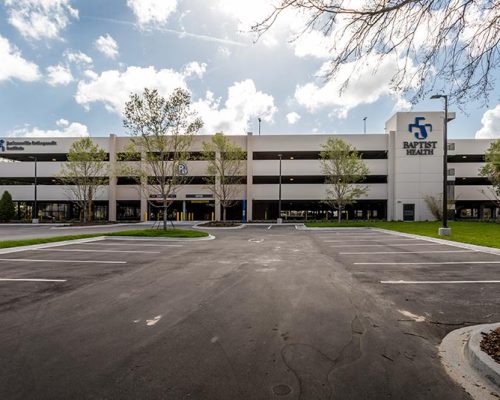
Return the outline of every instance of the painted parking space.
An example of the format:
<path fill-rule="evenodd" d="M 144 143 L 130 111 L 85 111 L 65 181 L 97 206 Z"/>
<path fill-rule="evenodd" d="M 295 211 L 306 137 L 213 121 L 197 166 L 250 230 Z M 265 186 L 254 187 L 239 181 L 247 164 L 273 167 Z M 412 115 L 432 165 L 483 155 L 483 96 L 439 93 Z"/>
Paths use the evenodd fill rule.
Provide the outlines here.
<path fill-rule="evenodd" d="M 160 258 L 185 251 L 185 244 L 180 242 L 168 243 L 155 240 L 128 240 L 100 240 L 84 242 L 55 243 L 51 246 L 46 244 L 39 248 L 19 249 L 15 251 L 0 255 L 0 308 L 9 307 L 13 304 L 34 302 L 48 297 L 61 295 L 89 284 L 106 280 L 118 275 L 129 273 L 149 264 L 153 264 Z M 189 248 L 197 247 L 193 243 L 189 243 Z"/>

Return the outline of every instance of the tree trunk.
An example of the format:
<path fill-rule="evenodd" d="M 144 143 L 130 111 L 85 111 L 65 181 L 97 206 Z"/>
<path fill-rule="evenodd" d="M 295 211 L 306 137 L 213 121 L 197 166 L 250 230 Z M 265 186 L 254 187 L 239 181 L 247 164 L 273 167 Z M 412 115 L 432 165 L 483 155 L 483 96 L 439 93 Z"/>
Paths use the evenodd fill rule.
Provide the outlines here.
<path fill-rule="evenodd" d="M 227 211 L 226 207 L 223 206 L 223 220 L 225 223 L 226 219 L 226 211 Z"/>
<path fill-rule="evenodd" d="M 166 230 L 167 228 L 167 220 L 168 208 L 168 204 L 166 200 L 164 200 L 163 209 L 163 229 Z"/>
<path fill-rule="evenodd" d="M 342 209 L 340 206 L 338 209 L 338 220 L 339 224 L 341 221 Z"/>
<path fill-rule="evenodd" d="M 93 218 L 92 217 L 92 204 L 93 204 L 92 200 L 89 200 L 88 204 L 87 215 L 87 221 L 85 222 L 91 223 Z"/>
<path fill-rule="evenodd" d="M 81 210 L 81 216 L 80 221 L 84 223 L 86 222 L 87 216 L 87 202 L 84 202 L 83 206 Z"/>

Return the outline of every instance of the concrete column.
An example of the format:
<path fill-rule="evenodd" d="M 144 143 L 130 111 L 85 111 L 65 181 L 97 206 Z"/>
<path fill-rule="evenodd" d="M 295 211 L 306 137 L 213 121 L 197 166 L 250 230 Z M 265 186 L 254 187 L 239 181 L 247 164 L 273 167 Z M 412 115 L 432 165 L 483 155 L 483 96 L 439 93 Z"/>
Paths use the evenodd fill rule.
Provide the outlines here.
<path fill-rule="evenodd" d="M 396 167 L 395 165 L 396 161 L 395 137 L 396 135 L 395 131 L 390 131 L 387 135 L 387 147 L 388 151 L 387 156 L 388 173 L 387 178 L 387 220 L 391 221 L 396 219 L 397 212 L 396 209 L 397 206 L 396 195 L 395 171 Z"/>
<path fill-rule="evenodd" d="M 185 221 L 187 220 L 187 207 L 186 200 L 183 200 L 182 203 L 182 220 Z"/>
<path fill-rule="evenodd" d="M 222 217 L 221 216 L 221 206 L 220 199 L 216 196 L 214 196 L 214 206 L 215 220 L 217 221 L 221 221 Z M 217 193 L 220 193 L 220 177 L 216 175 L 215 180 L 215 189 Z M 217 151 L 215 155 L 216 160 L 220 159 L 221 155 L 219 151 Z"/>
<path fill-rule="evenodd" d="M 140 221 L 143 222 L 146 220 L 149 220 L 148 207 L 148 199 L 146 195 L 146 190 L 144 190 L 147 186 L 148 182 L 147 181 L 147 177 L 141 177 L 140 203 L 140 208 L 141 212 Z M 141 153 L 141 162 L 144 162 L 145 157 L 145 153 Z"/>
<path fill-rule="evenodd" d="M 117 139 L 115 134 L 111 134 L 109 138 L 109 173 L 108 206 L 108 218 L 110 222 L 116 222 L 117 218 L 117 189 L 116 166 L 116 141 Z"/>
<path fill-rule="evenodd" d="M 246 146 L 247 156 L 247 173 L 246 196 L 246 221 L 253 221 L 253 137 L 250 131 L 247 136 Z"/>

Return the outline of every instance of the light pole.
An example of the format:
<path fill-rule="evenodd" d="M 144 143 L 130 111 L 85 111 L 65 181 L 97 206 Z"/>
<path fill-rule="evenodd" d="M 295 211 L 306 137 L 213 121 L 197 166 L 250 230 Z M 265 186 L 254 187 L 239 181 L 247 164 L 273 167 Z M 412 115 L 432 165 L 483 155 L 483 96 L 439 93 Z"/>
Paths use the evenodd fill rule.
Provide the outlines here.
<path fill-rule="evenodd" d="M 278 217 L 277 222 L 278 224 L 282 223 L 281 212 L 281 207 L 282 187 L 282 153 L 278 154 L 279 158 L 279 192 L 278 211 Z"/>
<path fill-rule="evenodd" d="M 447 152 L 448 148 L 447 139 L 448 106 L 448 95 L 433 95 L 430 99 L 437 99 L 444 98 L 444 108 L 443 143 L 443 175 L 442 216 L 442 226 L 437 233 L 442 236 L 447 236 L 451 235 L 451 230 L 448 226 L 448 201 L 447 178 L 448 174 L 447 167 Z"/>
<path fill-rule="evenodd" d="M 367 117 L 365 117 L 363 118 L 364 126 L 364 134 L 366 134 L 366 123 Z"/>
<path fill-rule="evenodd" d="M 32 223 L 38 223 L 38 217 L 37 196 L 37 157 L 35 156 L 28 156 L 29 159 L 33 159 L 34 161 L 34 203 L 32 211 Z"/>
<path fill-rule="evenodd" d="M 259 116 L 258 121 L 258 127 L 259 137 L 261 134 L 261 119 Z"/>

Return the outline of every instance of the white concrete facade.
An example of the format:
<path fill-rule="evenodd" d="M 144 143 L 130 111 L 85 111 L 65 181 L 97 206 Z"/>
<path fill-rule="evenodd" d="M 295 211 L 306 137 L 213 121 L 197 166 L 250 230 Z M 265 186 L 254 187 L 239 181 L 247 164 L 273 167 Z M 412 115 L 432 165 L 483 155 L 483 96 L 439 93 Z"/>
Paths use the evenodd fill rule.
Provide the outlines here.
<path fill-rule="evenodd" d="M 334 135 L 356 147 L 363 155 L 370 172 L 365 184 L 368 188 L 368 194 L 357 203 L 360 208 L 358 216 L 402 220 L 411 214 L 414 220 L 432 220 L 433 217 L 424 200 L 425 196 L 440 196 L 443 185 L 443 112 L 402 112 L 396 114 L 387 121 L 384 134 Z M 284 210 L 297 216 L 297 210 L 319 206 L 326 196 L 326 187 L 321 182 L 321 170 L 318 155 L 329 135 L 308 134 L 304 135 L 250 135 L 229 137 L 247 152 L 245 185 L 241 185 L 238 198 L 243 203 L 237 207 L 244 210 L 240 217 L 246 220 L 272 219 L 278 197 L 277 179 L 279 168 L 278 154 L 282 154 L 282 199 L 285 204 Z M 0 163 L 0 194 L 7 189 L 18 204 L 32 202 L 34 195 L 33 183 L 29 180 L 34 177 L 34 160 L 27 157 L 37 156 L 38 200 L 41 204 L 72 202 L 71 197 L 65 187 L 52 182 L 59 172 L 65 155 L 76 138 L 16 138 L 0 137 L 0 156 L 9 161 Z M 462 139 L 449 139 L 449 170 L 454 172 L 447 179 L 454 185 L 455 200 L 479 207 L 491 207 L 487 184 L 479 176 L 479 169 L 483 164 L 483 157 L 492 140 Z M 109 153 L 110 174 L 109 183 L 96 200 L 106 207 L 106 218 L 113 221 L 123 218 L 123 207 L 137 208 L 135 217 L 142 219 L 151 218 L 147 200 L 137 187 L 116 176 L 117 154 L 124 151 L 130 139 L 125 136 L 111 135 L 105 138 L 93 138 L 94 142 Z M 180 188 L 176 193 L 177 211 L 182 211 L 181 218 L 188 219 L 187 203 L 198 209 L 208 202 L 213 203 L 209 190 L 201 181 L 206 174 L 207 161 L 194 160 L 187 163 L 189 175 L 199 179 Z M 201 152 L 203 142 L 210 140 L 210 136 L 196 136 L 191 152 Z M 449 113 L 448 120 L 452 120 L 455 114 Z"/>

